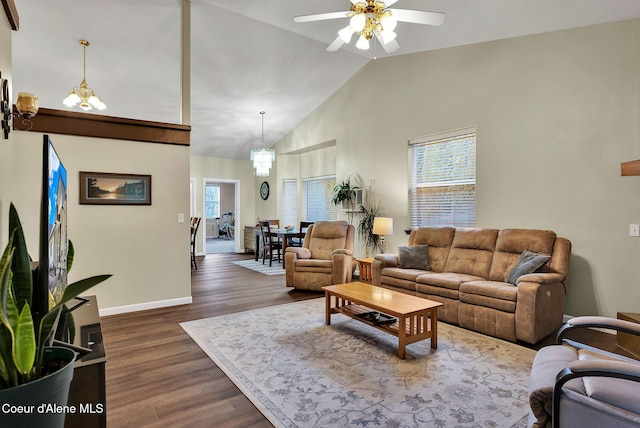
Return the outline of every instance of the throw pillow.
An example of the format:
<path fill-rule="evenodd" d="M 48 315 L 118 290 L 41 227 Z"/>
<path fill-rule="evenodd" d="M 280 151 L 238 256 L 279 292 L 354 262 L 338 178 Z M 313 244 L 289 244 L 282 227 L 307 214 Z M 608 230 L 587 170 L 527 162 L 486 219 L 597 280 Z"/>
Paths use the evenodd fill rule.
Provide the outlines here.
<path fill-rule="evenodd" d="M 517 262 L 507 275 L 506 282 L 517 285 L 517 280 L 520 276 L 534 272 L 550 260 L 551 256 L 543 254 L 530 252 L 526 250 L 521 253 L 519 260 Z"/>
<path fill-rule="evenodd" d="M 418 245 L 414 246 L 402 246 L 398 247 L 398 255 L 399 267 L 409 269 L 416 269 L 429 270 L 428 263 L 428 245 Z"/>

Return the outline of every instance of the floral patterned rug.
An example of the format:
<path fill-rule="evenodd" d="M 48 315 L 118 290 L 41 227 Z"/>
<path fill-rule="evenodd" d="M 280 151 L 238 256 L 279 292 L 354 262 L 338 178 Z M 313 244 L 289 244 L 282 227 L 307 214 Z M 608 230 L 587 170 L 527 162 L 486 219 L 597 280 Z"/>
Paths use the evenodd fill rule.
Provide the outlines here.
<path fill-rule="evenodd" d="M 252 259 L 247 260 L 243 260 L 233 261 L 232 263 L 257 272 L 268 275 L 280 275 L 285 274 L 282 264 L 276 261 L 272 262 L 272 267 L 269 266 L 268 262 L 265 262 L 263 265 L 261 260 L 256 261 Z"/>
<path fill-rule="evenodd" d="M 320 298 L 184 323 L 182 327 L 192 338 L 276 427 L 378 427 L 389 428 L 412 427 L 525 427 L 528 408 L 528 378 L 535 351 L 517 345 L 439 322 L 438 349 L 431 349 L 429 340 L 408 345 L 406 361 L 397 357 L 397 338 L 340 314 L 332 316 L 332 326 L 324 325 L 324 299 Z"/>

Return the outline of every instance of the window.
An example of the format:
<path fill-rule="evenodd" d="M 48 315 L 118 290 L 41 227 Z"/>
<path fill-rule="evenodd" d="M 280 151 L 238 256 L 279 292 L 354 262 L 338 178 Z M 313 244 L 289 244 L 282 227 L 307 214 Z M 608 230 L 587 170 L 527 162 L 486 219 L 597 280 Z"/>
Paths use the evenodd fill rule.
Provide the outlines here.
<path fill-rule="evenodd" d="M 213 184 L 207 183 L 205 189 L 205 214 L 206 218 L 216 218 L 220 217 L 220 188 L 218 184 Z"/>
<path fill-rule="evenodd" d="M 309 179 L 303 179 L 304 192 L 304 208 L 305 206 L 304 220 L 309 221 L 320 221 L 333 220 L 337 219 L 337 215 L 336 208 L 332 201 L 333 194 L 333 190 L 336 185 L 335 175 Z"/>
<path fill-rule="evenodd" d="M 411 227 L 432 226 L 475 226 L 476 150 L 476 131 L 473 127 L 442 134 L 411 140 L 409 148 L 409 211 Z"/>
<path fill-rule="evenodd" d="M 282 212 L 283 226 L 290 225 L 297 225 L 298 220 L 297 211 L 297 179 L 283 179 L 282 202 Z"/>

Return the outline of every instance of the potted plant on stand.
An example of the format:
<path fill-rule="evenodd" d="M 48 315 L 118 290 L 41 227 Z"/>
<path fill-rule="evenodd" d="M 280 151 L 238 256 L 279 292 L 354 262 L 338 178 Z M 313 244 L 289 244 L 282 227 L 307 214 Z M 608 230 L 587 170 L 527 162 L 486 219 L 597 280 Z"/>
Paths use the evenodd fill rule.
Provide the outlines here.
<path fill-rule="evenodd" d="M 14 427 L 63 427 L 69 388 L 73 373 L 74 352 L 66 347 L 49 347 L 57 320 L 65 304 L 74 298 L 110 277 L 106 275 L 95 276 L 67 285 L 59 302 L 50 305 L 47 312 L 39 316 L 32 313 L 31 304 L 35 288 L 29 257 L 21 224 L 15 207 L 11 203 L 9 217 L 9 241 L 0 260 L 0 404 L 0 424 L 3 428 Z M 66 268 L 70 269 L 73 259 L 73 248 L 70 244 Z"/>
<path fill-rule="evenodd" d="M 355 190 L 359 188 L 351 185 L 351 174 L 347 179 L 336 185 L 333 190 L 334 194 L 332 201 L 336 206 L 341 205 L 342 207 L 348 214 L 349 223 L 352 224 L 355 207 Z"/>
<path fill-rule="evenodd" d="M 380 202 L 371 201 L 367 200 L 360 208 L 360 212 L 361 216 L 357 226 L 357 232 L 362 240 L 365 247 L 366 257 L 369 258 L 371 253 L 370 252 L 379 249 L 379 236 L 373 233 L 374 218 L 381 214 L 381 206 Z"/>

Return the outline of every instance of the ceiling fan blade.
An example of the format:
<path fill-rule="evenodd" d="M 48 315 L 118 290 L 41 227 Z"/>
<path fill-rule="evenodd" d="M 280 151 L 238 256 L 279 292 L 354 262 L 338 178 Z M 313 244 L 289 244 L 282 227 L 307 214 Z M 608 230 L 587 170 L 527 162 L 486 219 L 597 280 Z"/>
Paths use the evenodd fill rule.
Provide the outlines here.
<path fill-rule="evenodd" d="M 399 9 L 390 9 L 393 17 L 395 17 L 397 21 L 407 22 L 419 24 L 431 25 L 438 26 L 444 24 L 446 13 Z"/>
<path fill-rule="evenodd" d="M 384 43 L 381 35 L 376 35 L 378 41 L 385 51 L 387 53 L 392 53 L 399 49 L 399 45 L 395 39 L 392 40 L 386 44 Z"/>
<path fill-rule="evenodd" d="M 340 36 L 339 36 L 327 47 L 326 51 L 331 52 L 337 51 L 344 43 L 344 42 Z"/>
<path fill-rule="evenodd" d="M 332 12 L 328 13 L 325 13 L 309 15 L 296 16 L 292 19 L 296 23 L 300 23 L 316 21 L 343 18 L 347 18 L 347 14 L 350 12 Z"/>

